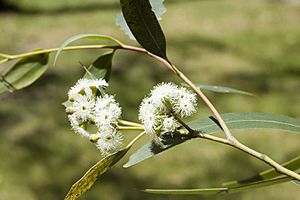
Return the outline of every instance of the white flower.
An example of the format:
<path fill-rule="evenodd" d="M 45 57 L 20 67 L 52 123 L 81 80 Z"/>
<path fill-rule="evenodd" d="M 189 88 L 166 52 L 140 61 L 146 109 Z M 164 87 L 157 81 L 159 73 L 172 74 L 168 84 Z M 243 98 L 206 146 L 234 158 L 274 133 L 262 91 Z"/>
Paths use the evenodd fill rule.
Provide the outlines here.
<path fill-rule="evenodd" d="M 68 96 L 70 100 L 74 100 L 81 94 L 82 96 L 84 92 L 84 88 L 90 87 L 89 86 L 89 80 L 87 79 L 79 79 L 73 87 L 72 86 L 68 93 Z"/>
<path fill-rule="evenodd" d="M 165 98 L 171 101 L 178 96 L 178 88 L 175 84 L 171 83 L 161 83 L 154 87 L 154 88 L 151 92 L 151 100 L 154 106 L 162 110 L 166 110 L 166 106 L 164 105 L 163 100 Z"/>
<path fill-rule="evenodd" d="M 95 120 L 96 124 L 98 127 L 103 126 L 107 126 L 112 124 L 116 124 L 118 119 L 120 118 L 122 112 L 120 107 L 119 106 L 119 105 L 115 100 L 113 96 L 109 95 L 105 95 L 104 97 L 98 97 L 96 102 L 95 109 Z"/>
<path fill-rule="evenodd" d="M 72 115 L 68 115 L 68 118 L 70 122 L 72 129 L 74 132 L 79 134 L 85 137 L 89 138 L 90 136 L 90 134 L 85 130 L 81 127 L 80 126 L 77 120 L 75 115 L 73 113 Z"/>
<path fill-rule="evenodd" d="M 88 96 L 90 99 L 93 95 L 93 92 L 96 92 L 92 90 L 95 89 L 93 88 L 100 90 L 100 88 L 104 88 L 108 86 L 107 82 L 105 80 L 101 79 L 90 80 L 88 79 L 79 79 L 73 87 L 72 86 L 68 93 L 68 96 L 71 101 L 75 100 L 78 96 L 79 94 Z"/>
<path fill-rule="evenodd" d="M 111 113 L 110 113 L 108 109 L 104 109 L 102 110 L 100 111 L 102 112 L 98 112 L 96 113 L 95 122 L 98 127 L 105 126 L 112 126 L 110 125 L 115 124 L 116 119 L 114 118 L 113 117 Z"/>
<path fill-rule="evenodd" d="M 174 132 L 179 126 L 180 128 L 180 125 L 177 120 L 173 117 L 167 117 L 169 118 L 165 118 L 163 122 L 163 131 L 166 132 Z"/>
<path fill-rule="evenodd" d="M 191 115 L 196 112 L 197 98 L 195 94 L 190 92 L 185 88 L 181 88 L 179 94 L 178 99 L 174 104 L 174 111 L 182 117 L 190 116 Z"/>
<path fill-rule="evenodd" d="M 66 111 L 72 128 L 76 133 L 80 134 L 96 144 L 96 145 L 100 150 L 103 156 L 108 155 L 117 151 L 121 148 L 122 144 L 122 137 L 121 133 L 117 129 L 117 121 L 120 117 L 122 112 L 119 105 L 114 98 L 114 96 L 105 94 L 103 90 L 108 85 L 105 80 L 101 79 L 90 80 L 86 79 L 80 79 L 68 92 L 69 101 L 64 105 L 67 105 Z"/>
<path fill-rule="evenodd" d="M 93 118 L 93 114 L 95 107 L 95 102 L 93 99 L 89 99 L 87 96 L 83 95 L 78 95 L 80 96 L 77 96 L 73 104 L 74 112 L 76 118 L 81 120 L 84 122 L 88 121 L 89 119 Z"/>
<path fill-rule="evenodd" d="M 152 120 L 154 119 L 153 117 L 155 116 L 156 108 L 152 103 L 150 98 L 144 98 L 142 102 L 139 109 L 139 119 L 142 121 Z"/>
<path fill-rule="evenodd" d="M 107 127 L 106 127 L 99 131 L 99 138 L 96 144 L 97 148 L 100 150 L 102 155 L 105 156 L 116 152 L 121 149 L 122 145 L 122 134 L 115 129 Z"/>
<path fill-rule="evenodd" d="M 108 86 L 108 84 L 105 80 L 101 79 L 92 79 L 94 80 L 89 80 L 90 87 L 97 87 L 98 89 L 100 88 L 104 88 Z"/>
<path fill-rule="evenodd" d="M 149 98 L 145 98 L 141 104 L 140 106 L 139 113 L 139 118 L 142 122 L 144 126 L 146 133 L 151 134 L 155 134 L 155 130 L 154 130 L 156 122 L 156 107 L 154 106 Z"/>
<path fill-rule="evenodd" d="M 111 104 L 116 103 L 116 102 L 114 98 L 114 96 L 106 94 L 102 97 L 98 97 L 96 101 L 96 105 L 98 110 L 101 110 L 106 107 L 110 105 Z"/>
<path fill-rule="evenodd" d="M 180 123 L 176 120 L 174 116 L 180 117 L 184 117 L 189 116 L 195 112 L 196 112 L 196 108 L 197 100 L 196 95 L 185 88 L 181 87 L 180 88 L 176 85 L 172 83 L 161 83 L 154 87 L 149 96 L 143 99 L 139 109 L 139 118 L 142 122 L 146 133 L 150 134 L 157 143 L 162 140 L 162 134 L 169 132 L 175 132 L 178 127 L 180 127 Z M 168 105 L 165 104 L 168 103 Z"/>

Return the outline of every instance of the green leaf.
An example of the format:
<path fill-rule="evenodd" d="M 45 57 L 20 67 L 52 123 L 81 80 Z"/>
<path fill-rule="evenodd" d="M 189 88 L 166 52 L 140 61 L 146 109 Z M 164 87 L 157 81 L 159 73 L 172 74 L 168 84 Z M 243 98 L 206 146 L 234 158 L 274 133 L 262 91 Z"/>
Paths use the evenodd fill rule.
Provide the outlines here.
<path fill-rule="evenodd" d="M 229 188 L 224 188 L 220 187 L 222 188 L 213 188 L 195 189 L 148 189 L 144 190 L 145 192 L 155 194 L 159 194 L 184 195 L 190 195 L 201 194 L 205 195 L 210 194 L 218 194 L 224 191 L 226 192 L 228 189 Z"/>
<path fill-rule="evenodd" d="M 166 194 L 171 195 L 169 194 L 176 195 L 197 195 L 212 194 L 233 193 L 256 189 L 259 188 L 273 185 L 287 182 L 291 180 L 291 177 L 282 176 L 276 178 L 264 180 L 265 181 L 260 181 L 248 184 L 244 184 L 240 186 L 234 187 L 227 187 L 215 188 L 195 189 L 146 189 L 145 192 L 155 194 Z"/>
<path fill-rule="evenodd" d="M 105 40 L 112 41 L 116 43 L 121 46 L 124 45 L 121 42 L 114 38 L 109 36 L 98 34 L 78 34 L 68 39 L 64 42 L 63 43 L 59 48 L 55 56 L 54 61 L 54 66 L 56 65 L 58 58 L 61 53 L 63 49 L 71 43 L 77 41 L 77 40 L 85 38 L 97 40 Z"/>
<path fill-rule="evenodd" d="M 255 96 L 254 94 L 244 91 L 228 87 L 221 86 L 209 85 L 200 84 L 196 84 L 196 86 L 200 88 L 201 89 L 202 89 L 215 92 L 220 93 L 232 93 L 246 95 L 251 96 Z M 184 85 L 186 85 L 185 83 Z"/>
<path fill-rule="evenodd" d="M 255 182 L 273 178 L 283 175 L 279 173 L 273 168 L 270 168 L 270 169 L 263 171 L 256 175 L 246 179 L 237 181 L 232 181 L 224 183 L 223 182 L 223 186 L 230 186 L 230 187 L 234 186 L 238 186 L 243 184 L 247 184 Z M 300 156 L 297 157 L 287 162 L 282 164 L 284 167 L 294 171 L 300 168 Z"/>
<path fill-rule="evenodd" d="M 96 59 L 88 69 L 88 70 L 84 76 L 84 78 L 97 79 L 104 79 L 108 82 L 110 77 L 112 65 L 112 60 L 114 53 L 114 51 L 103 55 L 102 55 Z"/>
<path fill-rule="evenodd" d="M 175 135 L 167 135 L 165 136 L 163 141 L 163 145 L 157 144 L 154 142 L 153 141 L 145 144 L 133 154 L 130 157 L 128 162 L 122 167 L 127 168 L 137 164 L 138 163 L 155 155 L 170 148 L 174 146 L 182 143 L 192 138 L 189 136 L 181 136 L 177 134 Z"/>
<path fill-rule="evenodd" d="M 261 128 L 270 129 L 274 129 L 292 132 L 300 134 L 300 121 L 286 116 L 278 115 L 263 113 L 228 113 L 221 115 L 223 119 L 227 125 L 231 130 L 242 129 L 252 129 Z M 175 140 L 171 140 L 170 138 L 166 138 L 167 143 L 162 146 L 156 144 L 152 142 L 148 143 L 143 146 L 130 156 L 129 161 L 123 167 L 130 167 L 138 163 L 155 155 L 168 149 L 184 142 L 192 138 L 191 137 L 181 136 Z M 208 117 L 210 118 L 200 119 L 187 123 L 191 128 L 209 134 L 217 132 L 222 131 L 214 117 Z"/>
<path fill-rule="evenodd" d="M 64 198 L 67 200 L 75 200 L 91 188 L 98 178 L 103 174 L 116 163 L 126 154 L 129 149 L 130 148 L 126 148 L 122 150 L 108 156 L 101 160 L 93 166 L 84 174 L 82 178 L 80 178 L 77 182 L 73 184 L 66 197 Z"/>
<path fill-rule="evenodd" d="M 31 84 L 35 81 L 47 70 L 48 66 L 48 60 L 49 56 L 48 53 L 46 54 L 41 54 L 28 57 L 21 59 L 7 72 L 1 77 L 0 78 L 0 93 L 7 91 L 13 91 L 18 90 L 30 85 Z"/>
<path fill-rule="evenodd" d="M 132 33 L 136 39 L 141 45 L 143 47 L 150 52 L 163 58 L 167 59 L 166 52 L 166 42 L 165 37 L 157 19 L 154 13 L 148 0 L 120 0 L 123 15 Z"/>
<path fill-rule="evenodd" d="M 229 113 L 221 115 L 223 119 L 229 128 L 233 130 L 238 129 L 254 129 L 261 128 L 270 129 L 274 129 L 292 132 L 300 134 L 300 121 L 296 119 L 287 116 L 271 114 L 267 113 L 245 112 Z M 214 117 L 209 117 L 209 118 L 198 120 L 193 121 L 187 124 L 193 129 L 196 130 L 200 130 L 206 133 L 212 133 L 222 131 Z"/>
<path fill-rule="evenodd" d="M 116 19 L 116 25 L 120 27 L 120 28 L 130 39 L 135 40 L 135 38 L 131 32 L 122 13 L 123 12 L 121 12 L 117 14 Z M 164 7 L 163 2 L 165 0 L 150 0 L 150 3 L 152 7 L 152 9 L 155 15 L 158 20 L 161 20 L 161 15 L 166 12 L 166 8 Z"/>

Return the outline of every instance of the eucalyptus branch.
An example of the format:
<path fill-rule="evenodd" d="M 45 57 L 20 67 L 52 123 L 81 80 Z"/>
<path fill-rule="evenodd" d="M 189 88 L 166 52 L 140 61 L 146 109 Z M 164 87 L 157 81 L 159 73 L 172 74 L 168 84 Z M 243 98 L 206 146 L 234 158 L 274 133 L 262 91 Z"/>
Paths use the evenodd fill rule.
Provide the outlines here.
<path fill-rule="evenodd" d="M 58 48 L 51 48 L 49 49 L 45 49 L 33 51 L 30 52 L 13 55 L 4 54 L 0 54 L 0 56 L 5 58 L 7 59 L 1 60 L 2 61 L 6 60 L 5 61 L 5 62 L 16 59 L 28 57 L 41 54 L 48 53 L 56 52 L 60 49 Z M 82 50 L 87 49 L 119 49 L 123 47 L 119 45 L 79 45 L 77 46 L 69 46 L 62 49 L 64 51 Z M 2 64 L 1 62 L 0 64 Z"/>

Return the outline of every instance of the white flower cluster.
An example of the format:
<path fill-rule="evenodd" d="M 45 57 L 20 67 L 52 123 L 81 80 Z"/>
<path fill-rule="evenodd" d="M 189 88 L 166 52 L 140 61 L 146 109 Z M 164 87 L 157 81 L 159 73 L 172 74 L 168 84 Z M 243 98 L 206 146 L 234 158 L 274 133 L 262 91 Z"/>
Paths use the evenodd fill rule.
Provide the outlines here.
<path fill-rule="evenodd" d="M 169 132 L 174 132 L 181 126 L 174 116 L 182 118 L 189 116 L 195 112 L 196 112 L 197 99 L 195 94 L 183 87 L 179 87 L 172 83 L 161 83 L 154 87 L 149 96 L 144 99 L 143 100 L 140 106 L 139 113 L 139 118 L 142 122 L 145 130 L 148 134 L 152 135 L 155 141 L 159 141 L 162 134 Z"/>
<path fill-rule="evenodd" d="M 117 129 L 117 121 L 121 115 L 121 109 L 118 104 L 112 95 L 104 94 L 104 90 L 108 85 L 106 81 L 101 79 L 90 80 L 86 79 L 81 79 L 68 91 L 68 97 L 70 104 L 66 109 L 66 111 L 69 115 L 68 116 L 72 128 L 76 133 L 80 134 L 85 137 L 92 141 L 96 142 L 96 146 L 100 149 L 102 155 L 105 156 L 116 151 L 121 148 L 122 142 L 122 137 L 121 133 Z"/>

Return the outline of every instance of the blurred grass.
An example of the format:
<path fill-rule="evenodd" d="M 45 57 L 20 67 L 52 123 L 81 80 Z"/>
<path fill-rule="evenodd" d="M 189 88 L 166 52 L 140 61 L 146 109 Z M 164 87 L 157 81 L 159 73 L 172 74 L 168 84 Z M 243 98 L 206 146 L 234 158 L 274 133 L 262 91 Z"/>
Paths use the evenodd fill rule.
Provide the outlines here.
<path fill-rule="evenodd" d="M 236 95 L 207 94 L 221 112 L 252 111 L 282 114 L 300 118 L 299 94 L 300 60 L 300 8 L 299 4 L 262 0 L 247 1 L 229 0 L 220 1 L 198 0 L 191 1 L 167 0 L 166 4 L 168 11 L 163 17 L 161 24 L 167 37 L 169 57 L 195 82 L 233 87 L 257 94 L 259 98 L 252 98 Z M 99 153 L 93 145 L 71 132 L 61 102 L 65 101 L 67 89 L 82 75 L 83 71 L 78 61 L 88 65 L 103 51 L 83 51 L 62 54 L 57 67 L 51 67 L 40 80 L 24 90 L 11 94 L 0 94 L 0 200 L 29 199 L 62 199 L 71 185 L 76 180 L 92 165 L 99 160 Z M 267 168 L 267 166 L 231 148 L 213 144 L 206 141 L 197 140 L 177 147 L 129 169 L 123 170 L 120 163 L 101 178 L 91 190 L 80 199 L 244 199 L 264 199 L 285 200 L 294 199 L 300 195 L 299 187 L 290 183 L 232 195 L 193 197 L 155 196 L 142 193 L 139 189 L 150 188 L 196 188 L 217 186 L 228 180 L 245 178 Z M 8 0 L 18 7 L 18 11 L 0 13 L 0 52 L 15 54 L 39 48 L 57 47 L 70 36 L 81 33 L 99 33 L 113 36 L 128 43 L 133 44 L 114 24 L 115 16 L 119 10 L 117 1 L 101 0 L 89 0 L 84 2 L 77 0 L 54 1 L 46 0 Z M 123 118 L 137 120 L 137 108 L 141 100 L 154 84 L 163 81 L 181 82 L 157 63 L 147 57 L 125 52 L 118 52 L 113 62 L 114 66 L 110 88 L 123 107 Z M 299 136 L 275 131 L 239 131 L 234 134 L 245 143 L 258 150 L 265 152 L 278 161 L 283 162 L 297 155 L 299 151 Z M 207 116 L 210 112 L 200 103 L 198 116 Z M 5 68 L 0 66 L 0 72 Z"/>

